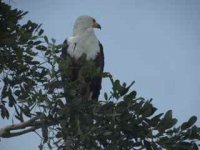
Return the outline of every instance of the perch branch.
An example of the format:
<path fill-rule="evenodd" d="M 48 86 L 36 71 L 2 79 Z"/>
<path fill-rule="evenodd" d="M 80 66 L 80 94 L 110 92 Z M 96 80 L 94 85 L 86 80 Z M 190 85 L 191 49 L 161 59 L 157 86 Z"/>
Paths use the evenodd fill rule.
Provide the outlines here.
<path fill-rule="evenodd" d="M 58 121 L 54 119 L 54 120 L 44 116 L 45 115 L 42 115 L 34 117 L 27 121 L 17 124 L 9 125 L 3 128 L 0 128 L 0 137 L 7 138 L 13 137 L 25 134 L 31 132 L 32 132 L 38 129 L 43 127 L 45 124 L 45 126 L 49 126 L 54 125 L 58 123 Z"/>

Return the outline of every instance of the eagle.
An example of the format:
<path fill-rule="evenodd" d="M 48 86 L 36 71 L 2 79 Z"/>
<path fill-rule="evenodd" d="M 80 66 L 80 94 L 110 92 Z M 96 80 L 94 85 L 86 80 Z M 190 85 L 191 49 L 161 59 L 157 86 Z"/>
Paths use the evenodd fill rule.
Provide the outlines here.
<path fill-rule="evenodd" d="M 79 16 L 76 20 L 74 24 L 72 36 L 65 40 L 63 45 L 61 57 L 61 75 L 63 84 L 65 88 L 64 92 L 67 93 L 72 92 L 75 97 L 79 96 L 83 99 L 90 100 L 97 100 L 100 94 L 102 79 L 102 75 L 104 67 L 104 56 L 103 47 L 94 32 L 94 28 L 101 29 L 100 25 L 92 16 L 82 15 L 84 16 Z"/>

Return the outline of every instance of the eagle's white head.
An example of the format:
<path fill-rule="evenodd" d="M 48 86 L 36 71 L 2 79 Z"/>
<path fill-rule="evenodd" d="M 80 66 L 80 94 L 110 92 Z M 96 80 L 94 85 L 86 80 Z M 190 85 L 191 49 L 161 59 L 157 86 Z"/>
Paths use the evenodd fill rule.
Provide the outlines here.
<path fill-rule="evenodd" d="M 73 35 L 81 34 L 83 32 L 87 30 L 91 30 L 90 29 L 92 30 L 93 28 L 97 28 L 101 29 L 100 23 L 99 25 L 94 18 L 90 16 L 84 15 L 82 16 L 80 16 L 76 19 L 73 30 Z"/>
<path fill-rule="evenodd" d="M 75 22 L 73 30 L 73 34 L 72 37 L 70 37 L 68 41 L 69 46 L 68 51 L 69 54 L 77 59 L 83 54 L 86 54 L 88 60 L 91 59 L 95 59 L 95 58 L 97 54 L 100 50 L 99 43 L 99 41 L 96 36 L 94 32 L 94 28 L 98 28 L 101 29 L 101 27 L 96 21 L 94 18 L 86 15 L 84 15 L 79 17 L 78 17 Z"/>

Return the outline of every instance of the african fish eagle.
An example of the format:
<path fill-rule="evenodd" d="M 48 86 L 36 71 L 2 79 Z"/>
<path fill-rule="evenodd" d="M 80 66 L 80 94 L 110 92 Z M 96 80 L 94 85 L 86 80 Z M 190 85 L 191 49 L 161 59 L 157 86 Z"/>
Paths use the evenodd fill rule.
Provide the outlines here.
<path fill-rule="evenodd" d="M 71 37 L 67 40 L 64 41 L 64 45 L 62 51 L 61 59 L 65 60 L 65 62 L 67 62 L 64 67 L 68 68 L 69 69 L 65 72 L 69 71 L 71 72 L 66 75 L 62 75 L 62 77 L 65 83 L 67 78 L 69 82 L 77 81 L 78 79 L 77 85 L 79 89 L 77 94 L 81 95 L 81 96 L 86 94 L 84 93 L 88 93 L 87 99 L 92 100 L 98 100 L 99 94 L 100 94 L 102 78 L 101 75 L 103 71 L 104 65 L 104 58 L 103 47 L 102 45 L 99 41 L 95 34 L 94 29 L 95 28 L 101 29 L 101 25 L 97 23 L 95 19 L 89 16 L 84 15 L 77 18 L 74 25 L 73 29 L 73 33 Z M 86 67 L 88 72 L 92 71 L 95 72 L 95 73 L 84 76 L 86 74 L 81 72 L 81 70 L 86 64 L 89 66 Z M 89 62 L 92 62 L 94 67 L 89 68 L 91 65 L 88 65 L 88 61 Z"/>

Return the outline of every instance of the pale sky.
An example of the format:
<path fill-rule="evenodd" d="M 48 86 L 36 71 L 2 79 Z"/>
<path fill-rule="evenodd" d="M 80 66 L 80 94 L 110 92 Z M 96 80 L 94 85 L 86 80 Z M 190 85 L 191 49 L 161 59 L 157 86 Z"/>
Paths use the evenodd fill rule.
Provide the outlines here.
<path fill-rule="evenodd" d="M 105 0 L 75 0 L 36 0 L 32 1 L 24 0 L 12 0 L 11 3 L 14 7 L 29 11 L 29 13 L 24 19 L 25 21 L 29 19 L 38 23 L 43 23 L 42 27 L 48 37 L 56 39 L 57 43 L 62 43 L 66 37 L 71 36 L 73 24 L 76 18 L 81 15 L 89 15 L 95 18 L 102 26 L 102 31 L 96 30 L 97 36 L 104 46 L 105 60 L 105 71 L 112 73 L 114 77 L 128 83 L 135 81 L 134 89 L 138 92 L 138 96 L 142 96 L 148 99 L 153 98 L 153 104 L 158 108 L 158 112 L 165 112 L 172 108 L 174 116 L 178 119 L 180 123 L 187 120 L 192 115 L 200 116 L 200 112 L 199 108 L 200 104 L 200 17 L 200 1 L 198 0 L 116 0 L 111 1 Z M 29 134 L 24 136 L 18 137 L 11 139 L 1 139 L 0 145 L 0 149 L 11 150 L 15 149 L 26 150 L 35 150 L 39 144 L 40 140 L 36 134 Z M 109 92 L 110 84 L 106 79 L 103 83 L 102 96 L 104 91 Z M 2 120 L 0 120 L 0 124 L 5 124 Z M 198 124 L 200 127 L 200 120 Z"/>

